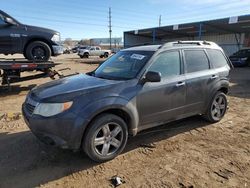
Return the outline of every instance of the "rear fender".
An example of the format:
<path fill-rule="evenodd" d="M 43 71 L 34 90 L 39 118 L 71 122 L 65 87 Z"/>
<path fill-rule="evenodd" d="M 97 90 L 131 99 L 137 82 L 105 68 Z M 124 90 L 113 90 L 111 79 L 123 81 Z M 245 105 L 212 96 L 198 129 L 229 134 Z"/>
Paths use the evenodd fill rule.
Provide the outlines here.
<path fill-rule="evenodd" d="M 203 111 L 205 113 L 207 109 L 208 108 L 211 101 L 216 93 L 223 88 L 227 88 L 228 90 L 229 86 L 229 81 L 225 79 L 226 80 L 221 80 L 215 84 L 212 90 L 209 94 L 209 98 L 208 96 L 207 99 L 205 103 L 205 105 Z"/>

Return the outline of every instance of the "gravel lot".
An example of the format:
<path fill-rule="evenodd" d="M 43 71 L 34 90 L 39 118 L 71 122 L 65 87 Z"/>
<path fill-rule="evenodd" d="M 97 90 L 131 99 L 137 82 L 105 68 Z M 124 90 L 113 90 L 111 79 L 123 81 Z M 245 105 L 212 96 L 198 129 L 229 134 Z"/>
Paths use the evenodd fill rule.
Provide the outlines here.
<path fill-rule="evenodd" d="M 229 95 L 229 110 L 221 122 L 214 124 L 209 124 L 199 117 L 194 117 L 161 126 L 142 133 L 134 138 L 130 138 L 123 154 L 111 161 L 102 164 L 98 164 L 91 161 L 81 152 L 75 152 L 48 147 L 37 140 L 31 133 L 22 119 L 17 116 L 21 111 L 21 106 L 29 90 L 37 85 L 50 81 L 49 77 L 13 84 L 10 91 L 0 85 L 0 115 L 8 113 L 11 118 L 0 118 L 0 187 L 33 187 L 37 186 L 46 187 L 110 187 L 110 178 L 115 175 L 122 177 L 126 182 L 119 187 L 179 187 L 183 188 L 200 187 L 250 187 L 250 68 L 236 68 L 231 73 L 231 87 Z M 53 58 L 54 62 L 63 63 L 56 68 L 72 68 L 63 73 L 67 74 L 78 72 L 82 73 L 87 72 L 96 68 L 98 59 L 84 60 L 73 54 Z M 32 73 L 24 73 L 27 75 Z"/>

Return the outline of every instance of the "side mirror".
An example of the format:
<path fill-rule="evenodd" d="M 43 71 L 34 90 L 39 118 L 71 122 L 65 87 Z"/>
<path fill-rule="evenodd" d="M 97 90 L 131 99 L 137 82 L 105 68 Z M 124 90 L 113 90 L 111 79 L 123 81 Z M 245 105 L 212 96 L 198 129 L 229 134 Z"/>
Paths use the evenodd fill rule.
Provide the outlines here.
<path fill-rule="evenodd" d="M 5 19 L 5 23 L 9 24 L 10 25 L 17 25 L 17 24 L 12 18 L 6 17 Z"/>
<path fill-rule="evenodd" d="M 145 76 L 145 82 L 160 82 L 161 80 L 161 73 L 159 72 L 148 71 Z"/>

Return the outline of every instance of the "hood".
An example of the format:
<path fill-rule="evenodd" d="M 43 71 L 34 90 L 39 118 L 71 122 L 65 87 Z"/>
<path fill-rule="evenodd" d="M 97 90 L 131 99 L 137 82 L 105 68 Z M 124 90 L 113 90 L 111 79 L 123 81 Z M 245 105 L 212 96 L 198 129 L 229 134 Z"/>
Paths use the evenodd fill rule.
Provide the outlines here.
<path fill-rule="evenodd" d="M 58 98 L 60 96 L 69 96 L 73 98 L 75 96 L 84 94 L 99 90 L 119 84 L 122 81 L 107 80 L 94 77 L 83 74 L 78 74 L 80 75 L 77 75 L 65 78 L 50 82 L 47 83 L 34 88 L 31 92 L 31 96 L 39 100 L 48 99 L 54 97 Z"/>
<path fill-rule="evenodd" d="M 46 28 L 39 27 L 35 26 L 26 25 L 24 26 L 28 29 L 26 30 L 40 32 L 49 33 L 53 35 L 54 34 L 59 34 L 59 32 L 57 32 L 57 31 Z"/>

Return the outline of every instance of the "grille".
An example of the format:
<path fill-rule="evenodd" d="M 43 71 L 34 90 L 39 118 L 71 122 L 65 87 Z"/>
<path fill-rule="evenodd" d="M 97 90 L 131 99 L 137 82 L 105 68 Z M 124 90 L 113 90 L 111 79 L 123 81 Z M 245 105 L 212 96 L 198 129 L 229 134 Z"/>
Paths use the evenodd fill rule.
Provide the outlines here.
<path fill-rule="evenodd" d="M 37 106 L 38 103 L 30 98 L 29 96 L 26 100 L 25 105 L 25 107 L 27 111 L 29 114 L 33 114 L 34 111 L 36 106 Z"/>
<path fill-rule="evenodd" d="M 25 104 L 26 110 L 27 110 L 29 114 L 33 114 L 35 108 L 36 107 L 28 103 Z"/>

